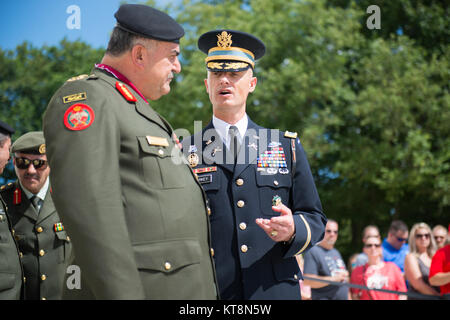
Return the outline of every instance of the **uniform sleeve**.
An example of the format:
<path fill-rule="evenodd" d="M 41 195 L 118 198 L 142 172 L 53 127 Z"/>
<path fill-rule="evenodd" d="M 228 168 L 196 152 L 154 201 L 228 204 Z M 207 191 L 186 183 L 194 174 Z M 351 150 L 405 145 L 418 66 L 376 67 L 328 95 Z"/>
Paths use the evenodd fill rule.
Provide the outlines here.
<path fill-rule="evenodd" d="M 305 152 L 299 140 L 295 139 L 295 148 L 296 168 L 293 180 L 292 199 L 292 207 L 291 209 L 293 213 L 296 233 L 292 243 L 290 245 L 285 257 L 297 255 L 306 251 L 323 239 L 325 227 L 327 220 L 323 212 L 320 200 Z"/>
<path fill-rule="evenodd" d="M 76 262 L 80 268 L 82 276 L 97 299 L 144 299 L 144 290 L 141 283 L 125 221 L 119 172 L 120 134 L 116 116 L 112 107 L 114 102 L 106 92 L 106 88 L 96 86 L 89 81 L 76 81 L 66 85 L 56 93 L 50 102 L 43 119 L 43 129 L 47 147 L 47 154 L 51 170 L 50 177 L 53 189 L 52 196 L 56 207 L 72 239 Z M 81 103 L 90 107 L 84 111 L 91 117 L 87 119 L 88 126 L 81 130 L 70 130 L 64 121 L 68 118 L 67 110 L 78 103 L 63 103 L 63 97 L 72 95 L 84 92 L 88 98 Z"/>

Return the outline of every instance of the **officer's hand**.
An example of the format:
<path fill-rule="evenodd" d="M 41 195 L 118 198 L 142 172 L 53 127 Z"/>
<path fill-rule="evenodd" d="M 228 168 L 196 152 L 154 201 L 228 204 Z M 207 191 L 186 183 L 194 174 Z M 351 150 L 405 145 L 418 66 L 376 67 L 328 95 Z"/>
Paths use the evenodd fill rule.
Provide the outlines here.
<path fill-rule="evenodd" d="M 280 216 L 269 219 L 265 219 L 261 218 L 256 219 L 256 224 L 263 229 L 270 238 L 274 241 L 278 242 L 285 241 L 289 241 L 294 234 L 295 230 L 295 226 L 291 210 L 283 204 L 276 206 L 271 206 L 273 211 L 280 212 Z"/>

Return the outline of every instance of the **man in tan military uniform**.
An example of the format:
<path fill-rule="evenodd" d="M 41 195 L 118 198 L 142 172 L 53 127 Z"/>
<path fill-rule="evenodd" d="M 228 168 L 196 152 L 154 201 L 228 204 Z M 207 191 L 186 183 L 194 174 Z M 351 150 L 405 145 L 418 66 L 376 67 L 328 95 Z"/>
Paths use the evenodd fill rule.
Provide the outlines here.
<path fill-rule="evenodd" d="M 144 5 L 122 5 L 115 15 L 118 21 L 101 64 L 97 64 L 90 75 L 74 78 L 64 84 L 54 95 L 44 116 L 44 133 L 47 145 L 47 153 L 51 167 L 52 197 L 73 242 L 76 262 L 81 271 L 81 289 L 70 290 L 79 298 L 114 299 L 213 299 L 217 297 L 214 267 L 210 249 L 209 227 L 205 195 L 189 166 L 180 161 L 181 153 L 171 127 L 149 104 L 148 100 L 155 100 L 168 93 L 173 74 L 181 71 L 178 40 L 185 34 L 183 28 L 164 13 Z"/>
<path fill-rule="evenodd" d="M 0 300 L 17 300 L 21 298 L 21 293 L 23 281 L 23 272 L 19 256 L 17 245 L 12 234 L 13 233 L 7 213 L 7 206 L 0 194 Z M 2 174 L 4 169 L 10 158 L 10 154 L 9 150 L 11 145 L 11 135 L 15 132 L 12 128 L 4 122 L 0 121 L 0 174 Z"/>
<path fill-rule="evenodd" d="M 45 140 L 42 132 L 28 132 L 16 140 L 12 146 L 11 151 L 14 155 L 13 161 L 18 181 L 9 184 L 2 190 L 1 194 L 9 209 L 8 213 L 15 232 L 15 238 L 18 243 L 25 276 L 25 289 L 24 300 L 30 300 L 61 299 L 68 258 L 71 251 L 71 243 L 57 212 L 55 208 L 50 194 L 51 188 L 48 176 L 50 172 L 45 153 Z"/>

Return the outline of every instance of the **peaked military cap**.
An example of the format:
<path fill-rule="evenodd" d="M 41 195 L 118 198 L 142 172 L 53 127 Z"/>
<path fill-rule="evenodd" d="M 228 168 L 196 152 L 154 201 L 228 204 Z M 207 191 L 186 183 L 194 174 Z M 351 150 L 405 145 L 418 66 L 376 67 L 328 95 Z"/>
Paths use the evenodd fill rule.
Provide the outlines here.
<path fill-rule="evenodd" d="M 45 141 L 44 136 L 42 131 L 33 131 L 25 134 L 18 138 L 13 144 L 11 150 L 12 153 L 19 152 L 30 154 L 45 154 L 46 150 Z"/>
<path fill-rule="evenodd" d="M 14 129 L 4 122 L 0 120 L 0 133 L 7 135 L 11 135 L 15 132 Z"/>
<path fill-rule="evenodd" d="M 184 29 L 175 20 L 165 13 L 146 5 L 136 4 L 123 4 L 114 15 L 117 21 L 117 27 L 134 34 L 149 38 L 163 41 L 179 43 L 179 39 L 184 36 Z"/>
<path fill-rule="evenodd" d="M 221 71 L 225 72 L 230 71 L 234 72 L 247 70 L 250 66 L 254 70 L 256 60 L 262 57 L 265 53 L 265 45 L 261 40 L 250 34 L 240 31 L 221 29 L 207 32 L 201 35 L 198 41 L 198 46 L 201 51 L 207 54 L 206 63 L 207 69 L 214 72 Z"/>

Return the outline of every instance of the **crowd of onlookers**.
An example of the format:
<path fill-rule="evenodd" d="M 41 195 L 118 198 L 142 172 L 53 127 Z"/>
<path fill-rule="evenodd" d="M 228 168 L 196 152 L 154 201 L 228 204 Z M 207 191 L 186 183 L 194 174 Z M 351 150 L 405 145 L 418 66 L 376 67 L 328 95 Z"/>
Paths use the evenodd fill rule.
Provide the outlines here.
<path fill-rule="evenodd" d="M 346 265 L 340 253 L 335 247 L 338 236 L 338 222 L 329 218 L 325 231 L 324 239 L 314 247 L 303 255 L 297 257 L 305 279 L 301 281 L 302 299 L 322 300 L 326 299 L 341 300 L 392 300 L 435 299 L 450 299 L 450 246 L 449 231 L 443 225 L 437 225 L 432 228 L 424 222 L 414 224 L 410 230 L 403 221 L 396 220 L 391 223 L 386 239 L 382 239 L 378 227 L 374 225 L 369 225 L 364 228 L 362 235 L 363 248 L 362 252 L 351 255 Z M 368 290 L 364 288 L 378 289 L 380 290 Z M 395 292 L 403 292 L 406 294 L 399 294 Z"/>

